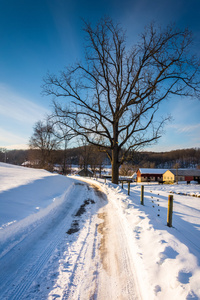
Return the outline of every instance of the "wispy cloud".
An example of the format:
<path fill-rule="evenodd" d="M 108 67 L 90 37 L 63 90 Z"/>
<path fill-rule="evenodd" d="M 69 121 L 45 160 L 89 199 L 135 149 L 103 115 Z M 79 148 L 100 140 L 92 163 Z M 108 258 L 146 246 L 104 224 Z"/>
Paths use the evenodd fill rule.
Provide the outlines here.
<path fill-rule="evenodd" d="M 173 124 L 168 124 L 165 128 L 165 134 L 159 139 L 157 144 L 149 148 L 148 150 L 153 151 L 158 151 L 158 152 L 175 150 L 177 149 L 192 148 L 196 148 L 194 147 L 200 148 L 200 140 L 199 136 L 200 128 L 200 123 L 192 124 L 175 124 L 171 123 Z"/>
<path fill-rule="evenodd" d="M 35 103 L 13 91 L 11 88 L 4 84 L 0 83 L 0 147 L 4 147 L 8 149 L 26 149 L 30 137 L 32 133 L 34 124 L 38 121 L 44 119 L 46 114 L 49 114 L 50 111 L 46 108 Z"/>
<path fill-rule="evenodd" d="M 188 133 L 197 132 L 195 131 L 200 130 L 200 123 L 196 123 L 198 124 L 190 124 L 186 125 L 176 124 L 172 124 L 168 125 L 168 129 L 169 128 L 175 129 L 178 133 Z"/>
<path fill-rule="evenodd" d="M 27 148 L 27 139 L 19 135 L 13 133 L 9 131 L 5 130 L 1 128 L 0 129 L 0 147 L 4 147 L 10 149 L 19 149 L 17 145 L 21 145 L 20 147 L 23 145 L 23 149 L 26 148 Z M 13 148 L 14 144 L 16 147 Z M 10 146 L 7 146 L 8 145 Z"/>
<path fill-rule="evenodd" d="M 183 127 L 178 129 L 179 132 L 188 133 L 198 130 L 200 130 L 200 122 L 199 124 L 189 125 Z"/>
<path fill-rule="evenodd" d="M 48 109 L 44 108 L 44 107 L 34 103 L 28 99 L 25 98 L 19 95 L 13 91 L 7 86 L 4 84 L 0 84 L 0 115 L 8 117 L 24 123 L 32 124 L 32 123 L 44 118 L 45 114 L 49 113 Z"/>

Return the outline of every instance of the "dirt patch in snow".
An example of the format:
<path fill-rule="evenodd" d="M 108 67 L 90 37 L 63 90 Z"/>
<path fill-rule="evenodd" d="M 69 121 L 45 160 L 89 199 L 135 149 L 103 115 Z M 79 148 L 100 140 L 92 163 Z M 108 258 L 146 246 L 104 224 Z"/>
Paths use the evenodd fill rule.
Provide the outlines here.
<path fill-rule="evenodd" d="M 86 199 L 83 204 L 82 204 L 78 210 L 75 215 L 75 217 L 79 217 L 83 214 L 84 214 L 86 210 L 85 207 L 90 204 L 94 204 L 95 202 L 94 200 L 90 199 Z M 79 231 L 80 230 L 79 225 L 79 220 L 75 219 L 72 223 L 70 228 L 66 233 L 70 235 L 74 233 Z"/>
<path fill-rule="evenodd" d="M 80 227 L 79 229 L 79 224 L 77 220 L 74 220 L 72 223 L 70 228 L 67 232 L 67 234 L 71 235 L 72 234 L 79 231 Z"/>
<path fill-rule="evenodd" d="M 104 221 L 98 225 L 98 233 L 100 233 L 102 235 L 99 249 L 100 253 L 100 257 L 102 262 L 103 267 L 106 271 L 107 273 L 109 272 L 108 263 L 107 264 L 108 259 L 107 240 L 108 239 L 107 232 L 107 213 L 103 212 L 98 214 L 98 218 L 102 219 Z"/>
<path fill-rule="evenodd" d="M 97 196 L 101 198 L 99 199 L 101 199 L 105 201 L 107 200 L 107 196 L 106 195 L 98 185 L 92 184 L 91 185 L 91 186 L 94 190 Z"/>
<path fill-rule="evenodd" d="M 84 201 L 84 202 L 80 207 L 76 213 L 75 216 L 80 216 L 86 211 L 85 207 L 91 203 L 92 204 L 96 203 L 95 202 L 95 201 L 91 199 L 88 199 Z"/>

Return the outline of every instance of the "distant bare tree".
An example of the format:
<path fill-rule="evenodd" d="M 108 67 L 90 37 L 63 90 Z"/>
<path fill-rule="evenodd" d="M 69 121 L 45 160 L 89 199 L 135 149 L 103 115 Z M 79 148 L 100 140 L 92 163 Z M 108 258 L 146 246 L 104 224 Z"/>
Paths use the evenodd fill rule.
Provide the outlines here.
<path fill-rule="evenodd" d="M 129 176 L 133 175 L 133 169 L 134 169 L 132 165 L 130 164 L 126 164 L 126 163 L 124 164 L 120 167 L 119 174 L 123 176 Z"/>
<path fill-rule="evenodd" d="M 174 169 L 179 169 L 180 168 L 180 164 L 177 162 L 171 167 Z"/>
<path fill-rule="evenodd" d="M 6 164 L 7 160 L 7 149 L 5 148 L 0 148 L 0 161 L 5 162 Z"/>
<path fill-rule="evenodd" d="M 98 150 L 96 146 L 90 145 L 89 152 L 90 152 L 89 163 L 92 170 L 95 176 L 97 175 L 97 172 L 101 178 L 101 176 L 104 165 L 105 154 L 99 151 Z"/>
<path fill-rule="evenodd" d="M 119 25 L 115 25 L 110 19 L 103 19 L 93 28 L 89 23 L 85 23 L 86 41 L 86 57 L 84 63 L 78 63 L 74 66 L 66 68 L 59 76 L 48 74 L 44 81 L 43 92 L 47 95 L 52 95 L 56 98 L 67 100 L 67 108 L 63 106 L 62 102 L 54 101 L 55 113 L 62 123 L 66 123 L 77 136 L 82 136 L 91 144 L 106 152 L 112 163 L 112 183 L 118 183 L 119 167 L 126 160 L 127 154 L 130 150 L 136 150 L 157 140 L 161 135 L 161 129 L 166 119 L 156 120 L 155 116 L 159 108 L 159 104 L 171 95 L 199 97 L 200 86 L 199 77 L 200 65 L 198 59 L 190 54 L 192 39 L 191 33 L 187 30 L 178 29 L 174 26 L 168 26 L 164 29 L 158 28 L 152 23 L 141 36 L 140 41 L 131 48 L 126 46 L 126 38 L 123 30 Z"/>
<path fill-rule="evenodd" d="M 62 169 L 62 174 L 65 175 L 69 172 L 69 167 L 67 163 L 67 147 L 69 142 L 74 136 L 74 135 L 71 131 L 71 129 L 67 126 L 66 125 L 66 121 L 64 125 L 54 116 L 51 117 L 49 117 L 55 129 L 54 128 L 54 133 L 55 137 L 57 137 L 60 142 L 60 144 L 59 144 L 63 150 Z"/>
<path fill-rule="evenodd" d="M 29 141 L 29 146 L 32 151 L 34 149 L 39 151 L 33 151 L 32 154 L 36 154 L 36 155 L 35 159 L 38 160 L 38 164 L 37 162 L 38 167 L 43 168 L 48 170 L 52 170 L 53 166 L 53 155 L 55 150 L 59 149 L 59 147 L 61 140 L 56 136 L 54 128 L 52 123 L 47 119 L 45 122 L 39 121 L 35 124 L 33 131 L 33 135 L 31 137 Z"/>
<path fill-rule="evenodd" d="M 83 138 L 85 137 L 81 137 L 79 140 L 79 144 L 81 151 L 81 153 L 79 157 L 79 164 L 80 168 L 85 170 L 85 172 L 88 168 L 90 163 L 90 146 L 89 146 L 87 141 Z"/>

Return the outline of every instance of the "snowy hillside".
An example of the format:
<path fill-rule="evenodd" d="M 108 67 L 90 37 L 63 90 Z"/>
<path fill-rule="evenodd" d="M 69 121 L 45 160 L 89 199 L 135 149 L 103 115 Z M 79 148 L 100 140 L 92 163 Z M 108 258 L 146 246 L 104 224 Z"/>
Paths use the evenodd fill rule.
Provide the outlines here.
<path fill-rule="evenodd" d="M 63 194 L 63 193 L 71 183 L 71 181 L 65 177 L 50 173 L 44 170 L 40 170 L 11 165 L 3 163 L 0 163 L 0 203 L 1 207 L 0 218 L 0 227 L 6 227 L 7 225 L 20 220 L 46 207 L 50 204 L 59 196 Z"/>
<path fill-rule="evenodd" d="M 108 182 L 85 179 L 78 177 L 68 177 L 52 174 L 46 171 L 31 169 L 0 163 L 0 300 L 23 299 L 74 299 L 96 299 L 100 300 L 111 299 L 139 299 L 154 300 L 200 299 L 200 185 L 191 184 L 169 185 L 144 184 L 144 207 L 140 203 L 141 184 L 131 183 L 130 197 L 127 193 L 127 185 L 124 183 L 124 189 Z M 167 227 L 167 200 L 169 193 L 174 195 L 173 228 Z"/>

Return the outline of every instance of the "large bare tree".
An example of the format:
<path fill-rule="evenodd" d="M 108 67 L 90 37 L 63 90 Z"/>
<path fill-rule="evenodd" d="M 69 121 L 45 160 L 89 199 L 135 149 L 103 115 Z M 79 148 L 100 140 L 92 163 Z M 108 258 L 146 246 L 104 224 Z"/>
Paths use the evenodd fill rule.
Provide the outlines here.
<path fill-rule="evenodd" d="M 84 61 L 73 66 L 66 68 L 59 76 L 48 74 L 44 80 L 43 90 L 45 94 L 55 96 L 54 104 L 56 117 L 64 124 L 67 119 L 66 125 L 72 129 L 76 136 L 81 135 L 90 143 L 97 146 L 108 154 L 112 164 L 112 183 L 118 183 L 119 166 L 124 162 L 129 151 L 151 143 L 161 137 L 161 129 L 165 119 L 157 121 L 155 117 L 160 103 L 171 95 L 188 96 L 199 96 L 199 60 L 190 54 L 192 43 L 191 33 L 187 29 L 180 30 L 173 26 L 169 26 L 164 29 L 156 27 L 153 23 L 147 27 L 137 43 L 132 47 L 127 46 L 125 33 L 119 25 L 114 24 L 112 20 L 102 19 L 95 28 L 88 23 L 85 24 L 86 41 L 85 50 L 86 55 Z M 63 98 L 61 102 L 57 100 Z"/>

